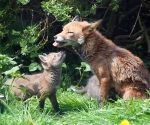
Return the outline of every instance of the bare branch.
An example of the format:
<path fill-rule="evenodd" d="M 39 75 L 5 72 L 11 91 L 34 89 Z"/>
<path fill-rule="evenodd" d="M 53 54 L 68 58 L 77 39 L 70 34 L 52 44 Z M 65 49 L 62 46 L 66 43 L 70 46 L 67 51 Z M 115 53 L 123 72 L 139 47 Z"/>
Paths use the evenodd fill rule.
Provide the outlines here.
<path fill-rule="evenodd" d="M 144 39 L 144 35 L 142 35 L 141 38 L 136 40 L 134 44 L 126 45 L 125 48 L 129 49 L 130 48 L 134 48 L 138 46 L 139 45 L 140 45 L 145 42 Z"/>
<path fill-rule="evenodd" d="M 144 23 L 142 24 L 140 17 L 138 19 L 141 29 L 145 32 L 144 33 L 147 43 L 148 47 L 148 53 L 150 53 L 150 40 L 147 32 L 146 31 Z"/>
<path fill-rule="evenodd" d="M 102 0 L 102 5 L 101 6 L 103 7 L 108 6 L 111 1 L 112 0 L 104 0 L 103 2 Z"/>
<path fill-rule="evenodd" d="M 107 13 L 109 9 L 109 7 L 108 7 L 104 14 L 103 18 L 102 19 L 101 26 L 103 21 L 104 20 Z"/>
<path fill-rule="evenodd" d="M 140 35 L 140 36 L 133 40 L 131 39 L 126 39 L 128 38 L 124 39 L 125 38 L 121 39 L 116 39 L 116 41 L 123 43 L 132 43 L 132 44 L 136 42 L 141 40 L 142 38 L 143 40 L 144 35 Z"/>
<path fill-rule="evenodd" d="M 141 15 L 150 17 L 150 14 L 141 13 Z"/>
<path fill-rule="evenodd" d="M 132 40 L 135 39 L 141 35 L 144 31 L 145 30 L 141 30 L 137 32 L 129 37 L 128 35 L 120 35 L 115 37 L 115 40 L 119 40 L 128 39 Z M 146 31 L 149 35 L 150 31 L 150 26 L 147 30 L 146 28 Z"/>
<path fill-rule="evenodd" d="M 121 23 L 123 19 L 127 17 L 139 8 L 139 5 L 136 6 L 130 10 L 125 14 L 121 16 L 119 20 L 119 25 Z"/>
<path fill-rule="evenodd" d="M 129 36 L 130 37 L 134 29 L 136 24 L 139 17 L 139 14 L 141 10 L 142 5 L 141 3 L 140 7 L 136 20 L 134 25 L 133 26 L 132 30 Z"/>
<path fill-rule="evenodd" d="M 143 6 L 149 9 L 150 7 L 150 5 L 145 3 L 143 3 Z"/>

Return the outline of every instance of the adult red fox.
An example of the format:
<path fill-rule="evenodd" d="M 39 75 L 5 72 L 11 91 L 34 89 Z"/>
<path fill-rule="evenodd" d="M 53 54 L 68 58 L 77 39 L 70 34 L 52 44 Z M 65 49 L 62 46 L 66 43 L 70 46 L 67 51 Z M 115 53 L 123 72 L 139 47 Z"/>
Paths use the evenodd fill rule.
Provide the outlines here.
<path fill-rule="evenodd" d="M 101 35 L 96 29 L 100 24 L 102 20 L 99 20 L 93 23 L 89 23 L 85 21 L 81 22 L 79 21 L 79 17 L 76 16 L 73 20 L 73 21 L 65 25 L 62 32 L 54 36 L 54 41 L 53 46 L 60 47 L 68 46 L 71 45 L 73 49 L 77 52 L 80 57 L 89 64 L 93 73 L 98 77 L 100 85 L 100 91 L 103 98 L 103 103 L 108 97 L 108 93 L 110 89 L 111 88 L 115 88 L 116 92 L 124 99 L 128 99 L 132 97 L 139 98 L 147 98 L 148 96 L 146 92 L 146 91 L 150 89 L 150 76 L 148 71 L 144 65 L 142 60 L 127 50 L 116 45 L 110 40 Z"/>
<path fill-rule="evenodd" d="M 60 111 L 58 103 L 56 97 L 56 92 L 60 85 L 60 80 L 62 69 L 62 64 L 64 60 L 66 55 L 64 52 L 61 52 L 55 53 L 54 52 L 47 55 L 39 55 L 39 57 L 41 61 L 42 66 L 44 69 L 43 73 L 36 74 L 32 75 L 24 75 L 25 79 L 21 78 L 16 78 L 14 81 L 13 86 L 11 91 L 13 95 L 18 96 L 16 97 L 26 99 L 34 95 L 37 95 L 39 98 L 39 107 L 42 111 L 44 108 L 45 99 L 48 97 L 50 100 L 55 111 L 59 112 Z M 10 85 L 12 81 L 12 79 L 10 79 L 4 84 L 8 84 Z M 23 87 L 24 87 L 26 91 L 27 92 L 25 92 L 20 89 Z"/>

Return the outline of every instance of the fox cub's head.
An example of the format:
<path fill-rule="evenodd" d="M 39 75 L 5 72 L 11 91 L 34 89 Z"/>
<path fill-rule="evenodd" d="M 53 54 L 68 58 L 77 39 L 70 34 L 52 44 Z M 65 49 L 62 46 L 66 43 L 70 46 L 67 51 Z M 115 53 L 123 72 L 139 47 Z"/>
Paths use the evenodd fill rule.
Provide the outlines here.
<path fill-rule="evenodd" d="M 61 52 L 55 53 L 53 52 L 47 55 L 46 54 L 40 55 L 39 56 L 39 57 L 41 61 L 42 67 L 47 70 L 51 69 L 52 68 L 58 68 L 62 67 L 62 64 L 66 56 L 65 52 L 59 51 Z"/>
<path fill-rule="evenodd" d="M 98 21 L 93 23 L 89 23 L 85 21 L 81 22 L 80 21 L 78 16 L 77 16 L 72 20 L 73 21 L 64 26 L 63 31 L 60 33 L 54 36 L 54 41 L 53 46 L 60 47 L 72 45 L 70 46 L 77 46 L 84 43 L 85 42 L 85 38 L 90 34 L 98 27 L 102 20 L 98 20 Z"/>

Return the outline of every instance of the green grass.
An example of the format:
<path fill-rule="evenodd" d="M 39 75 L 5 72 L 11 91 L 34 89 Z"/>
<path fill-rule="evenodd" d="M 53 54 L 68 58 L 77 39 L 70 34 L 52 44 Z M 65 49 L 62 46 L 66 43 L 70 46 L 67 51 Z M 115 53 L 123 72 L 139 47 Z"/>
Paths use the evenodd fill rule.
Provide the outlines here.
<path fill-rule="evenodd" d="M 99 108 L 97 101 L 93 99 L 87 99 L 86 96 L 77 94 L 73 92 L 67 91 L 62 91 L 60 88 L 57 94 L 61 110 L 65 113 L 62 115 L 58 115 L 53 109 L 48 99 L 46 100 L 45 109 L 43 113 L 39 112 L 37 109 L 38 104 L 38 100 L 35 96 L 29 99 L 24 102 L 22 101 L 14 100 L 10 102 L 5 104 L 5 110 L 4 112 L 0 114 L 0 125 L 119 125 L 122 120 L 126 119 L 129 121 L 130 125 L 150 125 L 150 99 L 144 100 L 136 100 L 132 99 L 127 101 L 120 99 L 114 103 L 112 103 L 108 102 L 103 108 Z"/>

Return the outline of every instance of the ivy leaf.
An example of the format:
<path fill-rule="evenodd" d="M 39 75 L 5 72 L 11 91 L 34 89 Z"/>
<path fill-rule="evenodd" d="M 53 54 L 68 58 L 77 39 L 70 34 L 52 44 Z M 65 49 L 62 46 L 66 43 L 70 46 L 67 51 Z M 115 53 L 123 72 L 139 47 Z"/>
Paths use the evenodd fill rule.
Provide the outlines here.
<path fill-rule="evenodd" d="M 64 62 L 62 65 L 63 68 L 67 68 L 67 66 Z"/>
<path fill-rule="evenodd" d="M 77 67 L 74 69 L 81 70 L 81 67 Z"/>
<path fill-rule="evenodd" d="M 21 3 L 24 5 L 25 5 L 31 1 L 29 0 L 19 0 L 16 2 Z"/>
<path fill-rule="evenodd" d="M 42 70 L 42 67 L 36 62 L 32 63 L 29 65 L 29 71 L 32 71 L 30 72 L 38 70 Z"/>
<path fill-rule="evenodd" d="M 86 72 L 91 71 L 91 69 L 89 65 L 85 62 L 81 62 L 81 67 L 82 67 L 86 68 L 83 70 Z"/>
<path fill-rule="evenodd" d="M 16 61 L 10 60 L 10 64 L 14 65 L 17 64 Z"/>
<path fill-rule="evenodd" d="M 16 66 L 11 69 L 4 72 L 5 75 L 14 74 L 19 70 L 19 66 Z"/>
<path fill-rule="evenodd" d="M 13 34 L 11 35 L 20 35 L 20 32 L 13 29 L 12 29 L 11 33 Z"/>

